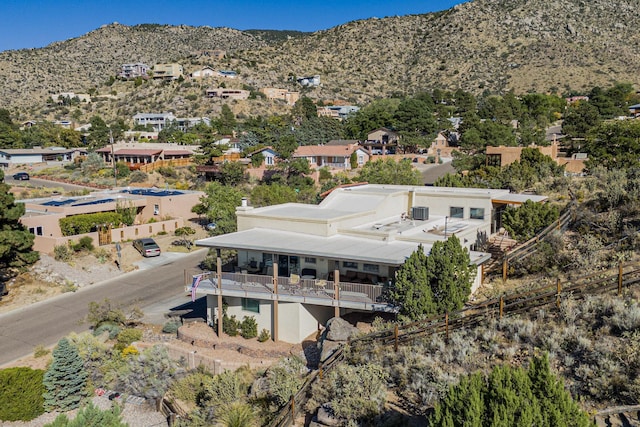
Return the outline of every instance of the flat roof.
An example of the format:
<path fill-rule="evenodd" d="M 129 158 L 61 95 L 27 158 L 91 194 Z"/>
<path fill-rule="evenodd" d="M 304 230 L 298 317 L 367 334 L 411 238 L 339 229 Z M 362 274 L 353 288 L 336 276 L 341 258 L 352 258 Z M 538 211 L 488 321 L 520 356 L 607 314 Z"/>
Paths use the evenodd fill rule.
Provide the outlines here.
<path fill-rule="evenodd" d="M 390 241 L 372 239 L 341 235 L 326 237 L 269 229 L 254 228 L 249 230 L 241 231 L 199 240 L 195 242 L 197 246 L 229 249 L 252 250 L 264 252 L 335 259 L 345 259 L 375 264 L 400 265 L 422 244 L 426 252 L 430 251 L 432 245 L 424 243 L 394 240 Z M 471 263 L 479 264 L 491 258 L 489 254 L 470 251 Z"/>

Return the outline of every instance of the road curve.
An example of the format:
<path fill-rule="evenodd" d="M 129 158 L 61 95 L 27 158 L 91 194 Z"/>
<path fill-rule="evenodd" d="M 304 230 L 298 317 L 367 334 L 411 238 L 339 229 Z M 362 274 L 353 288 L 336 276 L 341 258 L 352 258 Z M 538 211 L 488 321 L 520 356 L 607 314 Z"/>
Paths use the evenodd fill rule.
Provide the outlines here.
<path fill-rule="evenodd" d="M 0 366 L 32 353 L 37 345 L 49 346 L 54 345 L 58 340 L 72 332 L 82 332 L 90 327 L 84 320 L 88 312 L 88 304 L 92 301 L 100 302 L 107 298 L 116 306 L 137 306 L 143 310 L 147 307 L 184 294 L 184 270 L 195 268 L 206 255 L 207 250 L 200 250 L 178 257 L 167 257 L 165 264 L 118 276 L 112 279 L 83 288 L 74 293 L 68 293 L 0 315 Z"/>

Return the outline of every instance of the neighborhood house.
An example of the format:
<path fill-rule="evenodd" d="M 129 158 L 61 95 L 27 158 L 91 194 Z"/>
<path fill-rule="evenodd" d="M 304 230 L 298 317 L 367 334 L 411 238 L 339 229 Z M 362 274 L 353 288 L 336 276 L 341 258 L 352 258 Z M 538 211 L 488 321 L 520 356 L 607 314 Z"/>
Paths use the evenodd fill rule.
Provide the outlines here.
<path fill-rule="evenodd" d="M 212 326 L 219 319 L 224 305 L 227 315 L 241 319 L 245 316 L 255 316 L 259 329 L 267 329 L 274 340 L 298 343 L 317 331 L 329 318 L 355 311 L 374 311 L 395 312 L 395 308 L 383 296 L 385 287 L 389 285 L 397 270 L 421 244 L 428 254 L 433 242 L 445 240 L 455 233 L 463 246 L 470 250 L 471 263 L 477 266 L 477 275 L 471 289 L 476 290 L 482 281 L 484 263 L 490 259 L 490 254 L 474 251 L 478 236 L 488 235 L 500 227 L 501 212 L 509 205 L 518 205 L 527 200 L 542 202 L 547 197 L 512 194 L 507 190 L 362 184 L 334 190 L 318 205 L 292 203 L 258 208 L 249 207 L 246 201 L 237 209 L 237 232 L 195 241 L 196 245 L 213 249 L 218 253 L 217 271 L 194 276 L 187 286 L 194 298 L 197 293 L 206 295 L 208 321 Z M 221 250 L 237 250 L 237 258 L 233 264 L 222 266 Z M 218 333 L 222 332 L 222 322 L 218 322 Z"/>

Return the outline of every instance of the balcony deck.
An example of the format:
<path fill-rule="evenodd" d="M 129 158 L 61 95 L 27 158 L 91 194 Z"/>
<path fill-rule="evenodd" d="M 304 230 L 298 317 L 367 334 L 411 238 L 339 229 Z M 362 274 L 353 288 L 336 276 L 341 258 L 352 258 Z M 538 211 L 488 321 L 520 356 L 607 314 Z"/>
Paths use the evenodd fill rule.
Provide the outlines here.
<path fill-rule="evenodd" d="M 274 285 L 272 276 L 240 273 L 222 273 L 221 287 L 218 283 L 218 279 L 214 272 L 206 272 L 203 276 L 195 292 L 208 294 L 288 302 L 293 302 L 323 306 L 347 308 L 370 311 L 397 312 L 396 307 L 382 300 L 383 286 L 345 282 L 339 282 L 337 290 L 334 281 L 302 278 L 295 283 L 288 277 L 278 277 L 277 290 Z M 185 289 L 188 293 L 192 291 L 192 284 L 188 284 Z"/>

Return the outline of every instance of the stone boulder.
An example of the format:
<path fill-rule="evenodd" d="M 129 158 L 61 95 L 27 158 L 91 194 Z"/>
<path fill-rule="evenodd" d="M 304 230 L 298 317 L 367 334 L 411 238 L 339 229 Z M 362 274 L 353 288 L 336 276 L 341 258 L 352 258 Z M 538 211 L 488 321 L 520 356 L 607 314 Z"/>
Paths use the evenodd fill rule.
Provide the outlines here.
<path fill-rule="evenodd" d="M 347 321 L 339 317 L 335 317 L 328 320 L 326 327 L 326 339 L 332 341 L 345 342 L 358 334 L 358 329 L 352 325 Z"/>
<path fill-rule="evenodd" d="M 342 420 L 336 417 L 335 416 L 332 408 L 330 403 L 322 404 L 318 410 L 317 417 L 317 422 L 322 425 L 327 426 L 337 426 L 342 425 Z"/>

